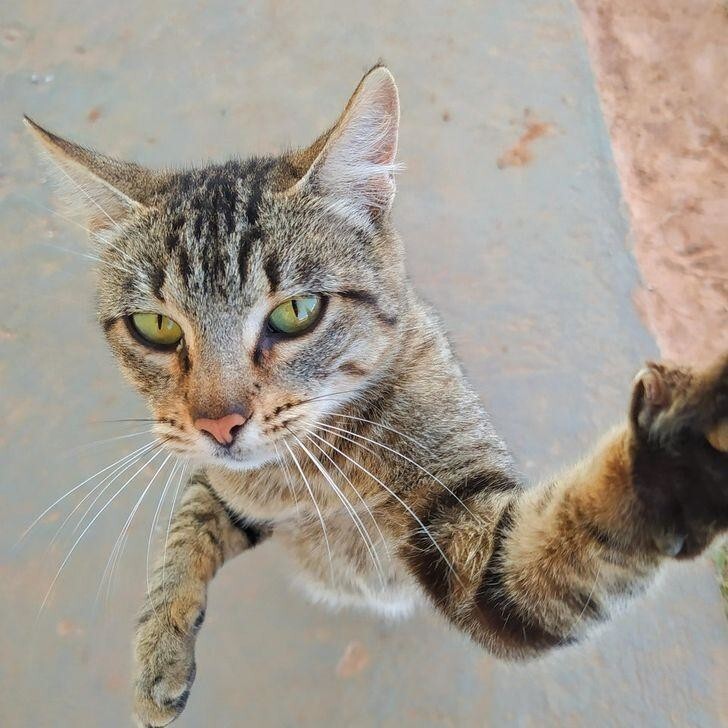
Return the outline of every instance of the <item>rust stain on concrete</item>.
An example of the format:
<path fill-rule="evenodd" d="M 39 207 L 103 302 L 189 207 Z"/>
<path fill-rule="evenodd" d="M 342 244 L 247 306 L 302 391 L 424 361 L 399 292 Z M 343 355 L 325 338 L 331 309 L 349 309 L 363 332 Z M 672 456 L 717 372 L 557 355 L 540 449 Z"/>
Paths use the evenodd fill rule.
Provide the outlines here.
<path fill-rule="evenodd" d="M 635 252 L 643 283 L 634 296 L 639 311 L 665 357 L 687 362 L 702 362 L 728 350 L 728 98 L 725 85 L 728 74 L 728 16 L 724 3 L 711 0 L 609 0 L 578 0 L 624 194 L 631 216 Z"/>
<path fill-rule="evenodd" d="M 83 634 L 83 629 L 76 623 L 69 619 L 63 619 L 56 624 L 56 631 L 57 635 L 62 638 L 79 636 Z"/>
<path fill-rule="evenodd" d="M 541 121 L 533 117 L 529 110 L 526 110 L 524 117 L 524 130 L 517 142 L 500 156 L 497 161 L 497 166 L 501 169 L 514 166 L 523 166 L 528 164 L 532 161 L 534 156 L 532 148 L 532 144 L 537 140 L 542 137 L 552 134 L 554 130 L 553 124 Z"/>
<path fill-rule="evenodd" d="M 100 107 L 94 105 L 89 111 L 87 115 L 87 121 L 90 123 L 94 123 L 102 116 L 102 111 Z"/>
<path fill-rule="evenodd" d="M 350 678 L 360 673 L 367 668 L 370 662 L 370 656 L 368 651 L 362 643 L 357 641 L 352 641 L 347 646 L 336 668 L 336 673 L 338 677 L 345 679 Z"/>

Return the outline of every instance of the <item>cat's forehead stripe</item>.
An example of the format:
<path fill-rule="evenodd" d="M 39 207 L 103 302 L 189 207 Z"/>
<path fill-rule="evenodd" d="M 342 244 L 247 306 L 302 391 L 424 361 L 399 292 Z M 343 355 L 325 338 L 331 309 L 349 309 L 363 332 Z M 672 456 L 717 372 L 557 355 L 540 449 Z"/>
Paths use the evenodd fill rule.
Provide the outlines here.
<path fill-rule="evenodd" d="M 244 162 L 232 161 L 215 167 L 180 174 L 172 186 L 166 213 L 170 220 L 168 233 L 165 237 L 165 248 L 169 257 L 159 263 L 159 267 L 172 268 L 181 279 L 182 287 L 190 292 L 209 294 L 213 292 L 235 296 L 240 292 L 252 274 L 253 254 L 263 233 L 257 223 L 265 190 L 275 170 L 276 160 L 272 158 L 254 158 Z M 264 265 L 264 272 L 273 290 L 279 278 L 279 272 L 273 260 Z M 150 277 L 154 282 L 155 293 L 160 292 L 166 278 L 166 272 L 157 271 Z"/>

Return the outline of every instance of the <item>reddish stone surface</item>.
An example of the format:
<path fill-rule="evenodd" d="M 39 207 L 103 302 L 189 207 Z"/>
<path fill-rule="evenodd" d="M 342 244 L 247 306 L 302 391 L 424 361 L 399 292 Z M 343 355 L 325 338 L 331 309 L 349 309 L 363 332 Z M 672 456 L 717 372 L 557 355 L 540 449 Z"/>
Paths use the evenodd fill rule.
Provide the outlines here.
<path fill-rule="evenodd" d="M 728 350 L 728 3 L 716 0 L 578 0 L 601 99 L 612 140 L 614 155 L 631 219 L 635 253 L 643 282 L 635 294 L 636 303 L 664 356 L 683 361 L 701 361 Z"/>

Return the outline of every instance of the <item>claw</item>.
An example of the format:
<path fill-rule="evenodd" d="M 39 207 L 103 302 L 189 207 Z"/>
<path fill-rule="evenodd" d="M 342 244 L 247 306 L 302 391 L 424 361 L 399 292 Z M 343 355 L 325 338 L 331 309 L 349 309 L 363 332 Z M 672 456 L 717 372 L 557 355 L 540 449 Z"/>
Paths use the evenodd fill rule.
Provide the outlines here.
<path fill-rule="evenodd" d="M 706 434 L 707 439 L 713 448 L 719 451 L 728 453 L 728 419 L 721 422 Z"/>
<path fill-rule="evenodd" d="M 648 362 L 648 366 L 642 369 L 636 378 L 641 382 L 644 389 L 644 395 L 648 404 L 656 408 L 661 408 L 668 404 L 670 400 L 670 392 L 657 365 Z"/>

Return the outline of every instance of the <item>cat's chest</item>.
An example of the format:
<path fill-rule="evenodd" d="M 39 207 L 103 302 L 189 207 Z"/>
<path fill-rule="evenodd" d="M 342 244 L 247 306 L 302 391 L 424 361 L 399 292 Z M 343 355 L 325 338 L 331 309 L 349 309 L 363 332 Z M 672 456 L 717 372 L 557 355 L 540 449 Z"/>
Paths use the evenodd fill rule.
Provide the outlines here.
<path fill-rule="evenodd" d="M 390 618 L 407 617 L 421 601 L 422 593 L 398 555 L 396 545 L 388 539 L 384 532 L 379 533 L 371 518 L 349 512 L 333 512 L 318 518 L 304 515 L 281 524 L 274 536 L 294 560 L 293 580 L 311 600 L 336 609 L 343 607 L 357 607 L 367 609 Z"/>
<path fill-rule="evenodd" d="M 362 501 L 355 502 L 352 495 L 339 489 L 338 494 L 331 488 L 328 481 L 318 472 L 306 473 L 304 477 L 294 477 L 279 467 L 269 467 L 258 470 L 236 472 L 217 469 L 206 469 L 207 480 L 224 502 L 237 513 L 253 521 L 262 521 L 272 524 L 289 524 L 301 518 L 306 520 L 324 513 L 328 519 L 335 513 L 346 514 L 355 508 L 362 509 Z"/>

